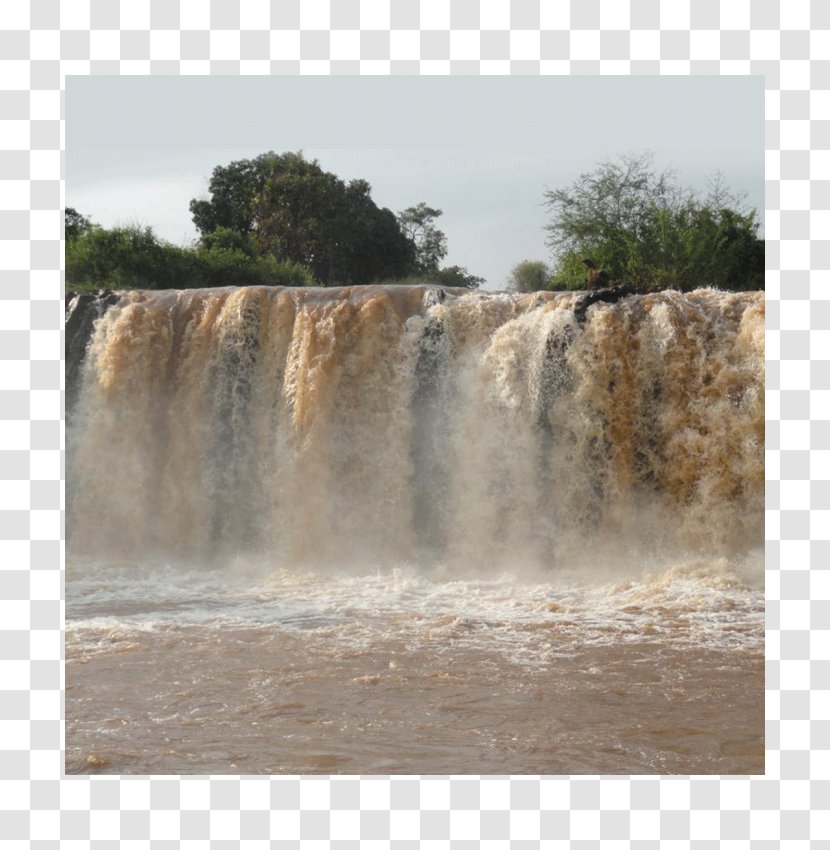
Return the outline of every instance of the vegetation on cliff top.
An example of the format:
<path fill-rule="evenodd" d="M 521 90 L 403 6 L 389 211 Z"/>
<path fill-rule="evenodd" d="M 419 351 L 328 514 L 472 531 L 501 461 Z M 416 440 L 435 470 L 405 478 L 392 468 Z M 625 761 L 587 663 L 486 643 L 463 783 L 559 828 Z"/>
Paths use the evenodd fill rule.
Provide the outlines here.
<path fill-rule="evenodd" d="M 435 224 L 443 211 L 421 202 L 396 214 L 375 204 L 366 180 L 344 181 L 298 153 L 269 153 L 214 168 L 205 198 L 192 199 L 189 206 L 200 239 L 184 247 L 165 242 L 148 226 L 137 224 L 104 229 L 71 207 L 65 209 L 66 277 L 68 290 L 188 288 L 239 285 L 333 286 L 374 283 L 431 284 L 476 288 L 486 282 L 461 266 L 441 266 L 447 254 L 447 237 Z M 515 291 L 586 288 L 585 258 L 591 258 L 611 281 L 641 291 L 674 288 L 684 291 L 705 285 L 734 291 L 764 288 L 764 246 L 755 209 L 749 210 L 716 179 L 704 198 L 678 186 L 670 172 L 656 173 L 649 154 L 603 163 L 565 188 L 545 189 L 544 202 L 550 216 L 545 226 L 552 261 L 524 260 L 513 268 L 507 285 Z"/>
<path fill-rule="evenodd" d="M 65 213 L 67 287 L 73 290 L 107 288 L 182 288 L 253 284 L 320 286 L 364 284 L 379 281 L 440 283 L 475 288 L 484 281 L 457 266 L 445 268 L 440 265 L 447 252 L 447 238 L 434 224 L 441 211 L 421 203 L 398 214 L 377 206 L 371 198 L 371 186 L 364 180 L 344 181 L 298 153 L 277 154 L 270 152 L 249 160 L 242 160 L 214 168 L 209 184 L 209 197 L 190 201 L 190 210 L 200 238 L 193 246 L 181 247 L 163 241 L 148 226 L 132 225 L 104 230 L 70 207 Z"/>
<path fill-rule="evenodd" d="M 553 264 L 525 259 L 512 269 L 509 284 L 515 291 L 533 291 L 541 289 L 584 289 L 586 284 L 585 257 L 593 260 L 615 284 L 626 284 L 642 292 L 670 288 L 686 291 L 707 285 L 726 290 L 759 290 L 764 288 L 764 240 L 758 237 L 759 222 L 755 210 L 745 209 L 741 199 L 728 191 L 718 175 L 712 180 L 708 194 L 704 198 L 678 186 L 671 172 L 655 172 L 650 155 L 640 155 L 600 164 L 594 171 L 581 175 L 570 187 L 545 190 L 544 203 L 551 217 L 545 227 Z"/>

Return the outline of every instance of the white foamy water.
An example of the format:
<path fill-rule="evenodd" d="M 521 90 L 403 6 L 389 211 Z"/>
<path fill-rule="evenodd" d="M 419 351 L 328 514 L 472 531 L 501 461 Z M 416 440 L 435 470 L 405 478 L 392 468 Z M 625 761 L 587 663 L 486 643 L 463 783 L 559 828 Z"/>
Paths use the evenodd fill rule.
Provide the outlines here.
<path fill-rule="evenodd" d="M 469 642 L 496 640 L 507 652 L 522 651 L 522 662 L 532 661 L 533 651 L 549 651 L 568 652 L 588 644 L 644 641 L 659 633 L 666 641 L 723 648 L 755 645 L 763 625 L 763 593 L 757 585 L 758 563 L 743 566 L 743 577 L 723 561 L 687 563 L 613 584 L 580 583 L 574 575 L 554 583 L 518 579 L 509 573 L 486 578 L 452 578 L 439 568 L 427 574 L 419 568 L 403 567 L 361 575 L 282 570 L 268 574 L 233 564 L 224 570 L 203 571 L 170 567 L 83 565 L 83 575 L 70 575 L 71 597 L 67 603 L 67 637 L 78 653 L 105 651 L 107 635 L 121 641 L 134 632 L 175 629 L 180 626 L 226 629 L 251 627 L 324 632 L 347 644 L 383 635 L 391 628 L 411 631 L 413 636 L 436 622 L 464 624 L 475 631 Z M 526 630 L 549 628 L 557 643 L 536 646 Z"/>
<path fill-rule="evenodd" d="M 69 431 L 69 540 L 66 593 L 67 689 L 67 769 L 125 772 L 749 772 L 763 769 L 763 566 L 759 553 L 763 484 L 763 300 L 759 294 L 666 293 L 593 306 L 583 327 L 573 321 L 573 295 L 516 296 L 370 287 L 318 292 L 263 288 L 128 294 L 96 322 Z"/>

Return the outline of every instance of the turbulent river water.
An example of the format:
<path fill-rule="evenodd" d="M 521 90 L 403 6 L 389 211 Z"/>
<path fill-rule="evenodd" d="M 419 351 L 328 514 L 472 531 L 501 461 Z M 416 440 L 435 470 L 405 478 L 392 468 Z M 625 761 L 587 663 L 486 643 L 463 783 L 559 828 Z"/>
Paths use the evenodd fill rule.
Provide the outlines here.
<path fill-rule="evenodd" d="M 104 299 L 70 303 L 67 322 L 84 327 L 79 356 L 68 357 L 68 531 L 66 585 L 66 771 L 70 772 L 163 773 L 745 773 L 763 772 L 763 389 L 764 305 L 762 293 L 667 292 L 593 304 L 578 322 L 578 294 L 514 294 L 373 286 L 322 290 L 261 287 L 124 293 Z"/>

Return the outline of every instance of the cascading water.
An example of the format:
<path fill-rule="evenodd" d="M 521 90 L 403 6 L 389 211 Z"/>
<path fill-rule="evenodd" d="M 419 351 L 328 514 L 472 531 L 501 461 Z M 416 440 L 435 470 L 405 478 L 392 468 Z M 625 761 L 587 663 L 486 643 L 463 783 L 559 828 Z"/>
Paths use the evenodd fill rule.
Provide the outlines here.
<path fill-rule="evenodd" d="M 574 325 L 572 295 L 539 294 L 520 296 L 451 292 L 440 302 L 434 289 L 364 287 L 338 290 L 243 289 L 128 293 L 98 321 L 89 348 L 71 441 L 71 548 L 84 553 L 141 556 L 149 551 L 193 560 L 215 552 L 258 552 L 291 564 L 356 559 L 414 561 L 426 549 L 432 557 L 502 567 L 520 558 L 553 568 L 568 548 L 646 542 L 730 551 L 759 544 L 763 504 L 763 302 L 760 294 L 674 293 L 630 297 L 614 305 L 596 305 L 583 328 Z"/>
<path fill-rule="evenodd" d="M 762 293 L 666 292 L 595 304 L 577 322 L 578 295 L 479 293 L 418 287 L 367 286 L 324 290 L 269 287 L 124 293 L 104 305 L 72 306 L 87 345 L 68 350 L 68 654 L 87 661 L 154 641 L 157 629 L 222 627 L 225 637 L 268 626 L 269 641 L 280 633 L 279 657 L 291 657 L 289 635 L 305 631 L 304 653 L 339 653 L 359 645 L 387 658 L 450 624 L 462 664 L 490 669 L 493 651 L 524 658 L 533 676 L 540 659 L 558 658 L 560 681 L 575 653 L 611 642 L 637 645 L 656 628 L 660 654 L 675 652 L 680 644 L 728 654 L 739 638 L 746 676 L 756 676 L 763 646 L 759 560 L 763 515 L 763 385 L 764 305 Z M 635 755 L 560 763 L 530 756 L 504 767 L 515 771 L 672 769 L 673 762 Z M 331 755 L 333 762 L 274 761 L 251 769 L 396 771 L 380 744 L 376 763 L 355 762 L 352 753 Z M 677 762 L 683 772 L 734 769 L 719 757 Z M 439 771 L 425 753 L 403 761 L 399 769 Z M 757 745 L 739 737 L 738 754 L 757 767 Z M 75 751 L 78 760 L 92 747 L 78 728 Z M 327 668 L 331 698 L 335 703 L 342 679 Z M 558 629 L 559 638 L 535 643 L 542 628 Z M 214 771 L 226 763 L 219 757 L 198 762 Z M 160 599 L 144 608 L 134 602 L 142 594 Z M 372 680 L 360 665 L 353 683 Z M 168 761 L 137 761 L 158 771 Z M 215 614 L 218 597 L 234 604 Z"/>

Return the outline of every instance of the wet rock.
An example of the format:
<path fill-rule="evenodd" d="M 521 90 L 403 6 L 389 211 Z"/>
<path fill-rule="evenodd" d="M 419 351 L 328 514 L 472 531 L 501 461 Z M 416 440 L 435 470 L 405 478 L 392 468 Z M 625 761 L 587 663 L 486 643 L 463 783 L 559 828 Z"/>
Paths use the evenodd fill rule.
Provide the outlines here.
<path fill-rule="evenodd" d="M 577 321 L 580 325 L 584 324 L 588 308 L 592 305 L 599 302 L 608 303 L 615 303 L 625 296 L 633 294 L 635 292 L 628 284 L 600 289 L 589 293 L 581 297 L 574 308 L 574 314 Z"/>
<path fill-rule="evenodd" d="M 67 293 L 65 301 L 65 347 L 66 381 L 66 413 L 68 421 L 78 395 L 83 362 L 92 332 L 95 321 L 103 315 L 109 307 L 116 303 L 121 297 L 119 292 L 101 290 L 97 292 Z"/>

